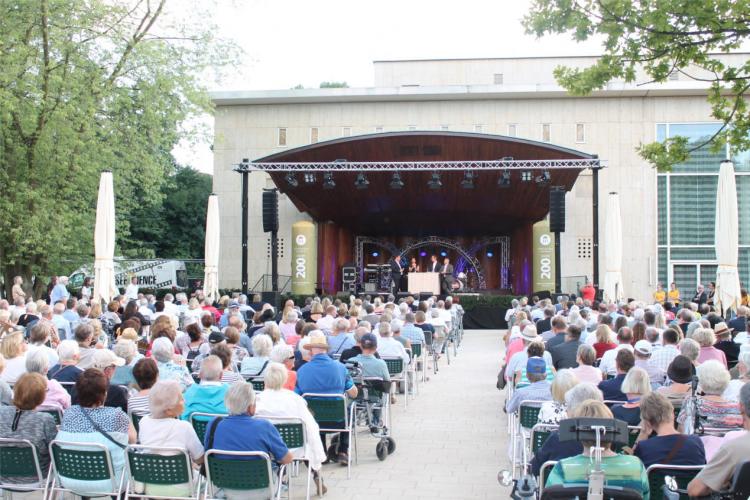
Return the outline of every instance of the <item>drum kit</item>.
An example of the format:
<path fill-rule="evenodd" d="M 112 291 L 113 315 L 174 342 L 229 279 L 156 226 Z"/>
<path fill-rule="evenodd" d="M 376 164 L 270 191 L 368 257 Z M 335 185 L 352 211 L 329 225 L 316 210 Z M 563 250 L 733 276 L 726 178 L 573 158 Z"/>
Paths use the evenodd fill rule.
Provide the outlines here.
<path fill-rule="evenodd" d="M 461 292 L 467 290 L 467 277 L 464 272 L 460 272 L 454 279 L 451 285 L 451 290 L 454 292 Z"/>

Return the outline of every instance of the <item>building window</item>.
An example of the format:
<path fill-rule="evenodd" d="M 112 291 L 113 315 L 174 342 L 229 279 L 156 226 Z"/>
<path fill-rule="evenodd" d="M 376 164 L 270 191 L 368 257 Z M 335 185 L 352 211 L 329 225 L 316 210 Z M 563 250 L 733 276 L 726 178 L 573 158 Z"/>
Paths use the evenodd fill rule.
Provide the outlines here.
<path fill-rule="evenodd" d="M 287 128 L 278 128 L 278 146 L 286 146 L 287 144 Z"/>
<path fill-rule="evenodd" d="M 441 131 L 447 131 L 449 130 L 449 126 L 447 125 L 441 125 L 440 128 Z"/>
<path fill-rule="evenodd" d="M 503 74 L 501 73 L 495 73 L 494 76 L 493 81 L 494 79 L 494 84 L 498 85 L 502 85 L 503 83 Z"/>
<path fill-rule="evenodd" d="M 581 123 L 577 123 L 576 126 L 576 135 L 575 142 L 578 143 L 584 143 L 585 141 L 585 124 Z"/>
<path fill-rule="evenodd" d="M 409 125 L 408 128 L 409 131 L 416 131 L 417 129 L 416 125 Z"/>
<path fill-rule="evenodd" d="M 474 132 L 477 133 L 482 133 L 483 131 L 483 125 L 479 124 L 475 124 L 477 125 L 474 125 Z"/>
<path fill-rule="evenodd" d="M 514 124 L 509 124 L 508 127 L 507 135 L 511 137 L 517 137 L 517 124 L 512 123 Z"/>
<path fill-rule="evenodd" d="M 579 237 L 577 240 L 577 254 L 579 259 L 592 259 L 592 238 L 588 237 Z"/>
<path fill-rule="evenodd" d="M 669 73 L 668 78 L 669 81 L 678 81 L 679 79 L 679 72 L 675 70 Z"/>
<path fill-rule="evenodd" d="M 279 237 L 277 239 L 278 257 L 283 259 L 285 254 L 285 238 Z M 269 259 L 272 257 L 271 252 L 272 248 L 271 247 L 271 239 L 270 236 L 267 240 L 267 258 Z"/>
<path fill-rule="evenodd" d="M 347 137 L 351 136 L 352 135 L 352 131 L 351 127 L 342 127 L 342 136 Z"/>
<path fill-rule="evenodd" d="M 375 132 L 378 133 L 382 133 L 384 131 L 384 127 L 382 126 L 376 126 L 375 128 Z"/>
<path fill-rule="evenodd" d="M 310 143 L 317 143 L 319 140 L 319 131 L 318 127 L 312 127 L 310 130 Z"/>
<path fill-rule="evenodd" d="M 541 137 L 542 135 L 542 141 L 546 142 L 550 142 L 551 140 L 551 126 L 549 123 L 546 123 L 542 124 Z"/>

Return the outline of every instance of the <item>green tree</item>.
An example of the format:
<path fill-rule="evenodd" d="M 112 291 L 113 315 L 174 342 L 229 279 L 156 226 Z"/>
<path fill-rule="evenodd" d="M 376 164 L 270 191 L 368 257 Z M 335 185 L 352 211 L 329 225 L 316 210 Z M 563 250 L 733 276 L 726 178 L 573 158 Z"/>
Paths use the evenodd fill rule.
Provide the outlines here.
<path fill-rule="evenodd" d="M 22 275 L 29 284 L 32 278 L 70 271 L 71 259 L 93 260 L 93 228 L 99 173 L 106 168 L 114 172 L 119 255 L 142 255 L 147 249 L 133 237 L 130 214 L 158 209 L 163 199 L 163 185 L 175 168 L 170 152 L 179 139 L 198 132 L 182 126 L 188 119 L 211 109 L 203 82 L 213 69 L 224 67 L 236 59 L 236 47 L 216 38 L 207 7 L 198 0 L 180 0 L 168 5 L 167 0 L 133 0 L 113 2 L 108 0 L 44 0 L 32 1 L 0 0 L 0 205 L 0 265 L 7 291 L 12 275 Z M 43 286 L 42 279 L 36 279 L 36 296 Z"/>
<path fill-rule="evenodd" d="M 674 71 L 684 78 L 706 83 L 713 117 L 725 124 L 720 131 L 707 141 L 718 151 L 727 142 L 740 151 L 750 148 L 750 115 L 745 96 L 750 86 L 750 60 L 733 66 L 716 55 L 738 49 L 750 34 L 750 3 L 743 1 L 713 0 L 660 0 L 646 1 L 624 0 L 535 0 L 523 22 L 527 32 L 537 35 L 568 33 L 576 40 L 602 39 L 604 53 L 592 66 L 582 69 L 559 67 L 554 71 L 558 82 L 573 95 L 584 95 L 601 88 L 614 79 L 636 82 L 636 71 L 642 68 L 652 82 L 665 82 Z M 674 164 L 685 160 L 691 151 L 706 144 L 688 148 L 686 138 L 676 137 L 666 142 L 640 145 L 640 154 L 662 171 L 669 170 Z"/>
<path fill-rule="evenodd" d="M 338 82 L 330 81 L 332 82 L 325 81 L 321 82 L 319 88 L 349 88 L 348 84 L 345 82 Z"/>

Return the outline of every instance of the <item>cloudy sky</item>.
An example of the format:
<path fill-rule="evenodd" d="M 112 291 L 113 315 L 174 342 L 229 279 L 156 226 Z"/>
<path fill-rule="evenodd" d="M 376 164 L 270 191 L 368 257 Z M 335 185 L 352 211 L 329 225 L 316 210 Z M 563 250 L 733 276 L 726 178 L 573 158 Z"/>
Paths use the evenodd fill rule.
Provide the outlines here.
<path fill-rule="evenodd" d="M 288 89 L 298 84 L 317 88 L 322 81 L 346 81 L 351 88 L 373 86 L 373 60 L 406 59 L 578 55 L 593 55 L 599 52 L 597 43 L 578 44 L 567 37 L 548 37 L 538 40 L 525 34 L 520 22 L 532 2 L 528 0 L 464 0 L 460 1 L 430 0 L 380 0 L 376 2 L 325 0 L 315 2 L 299 0 L 217 0 L 216 20 L 224 37 L 234 40 L 245 51 L 240 65 L 217 85 L 210 86 L 216 90 Z M 183 145 L 175 151 L 178 161 L 212 173 L 212 157 L 207 143 Z M 213 119 L 206 117 L 207 124 Z"/>

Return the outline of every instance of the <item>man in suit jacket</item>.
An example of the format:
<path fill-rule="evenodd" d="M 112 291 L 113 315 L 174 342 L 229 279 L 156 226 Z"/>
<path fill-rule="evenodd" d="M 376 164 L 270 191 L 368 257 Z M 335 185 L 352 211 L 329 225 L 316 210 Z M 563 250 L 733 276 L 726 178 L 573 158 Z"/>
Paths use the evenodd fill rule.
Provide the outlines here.
<path fill-rule="evenodd" d="M 403 272 L 403 268 L 401 264 L 401 255 L 395 255 L 390 262 L 391 277 L 393 284 L 393 294 L 396 295 L 400 291 L 401 283 L 401 279 Z"/>
<path fill-rule="evenodd" d="M 450 259 L 446 257 L 444 260 L 443 265 L 440 269 L 441 279 L 441 285 L 444 293 L 447 295 L 451 293 L 451 286 L 453 282 L 453 274 L 454 270 L 453 266 L 450 262 Z"/>
<path fill-rule="evenodd" d="M 438 261 L 436 254 L 431 256 L 431 261 L 428 267 L 427 271 L 430 272 L 436 272 L 436 273 L 440 272 L 442 266 L 441 265 Z"/>
<path fill-rule="evenodd" d="M 553 366 L 558 370 L 568 368 L 578 368 L 577 355 L 578 348 L 581 344 L 580 339 L 581 329 L 574 325 L 569 325 L 566 332 L 565 341 L 551 349 L 551 353 L 553 361 Z"/>
<path fill-rule="evenodd" d="M 696 293 L 692 299 L 692 303 L 693 302 L 699 305 L 706 303 L 708 299 L 708 294 L 706 293 L 702 284 L 699 284 L 697 288 Z"/>

